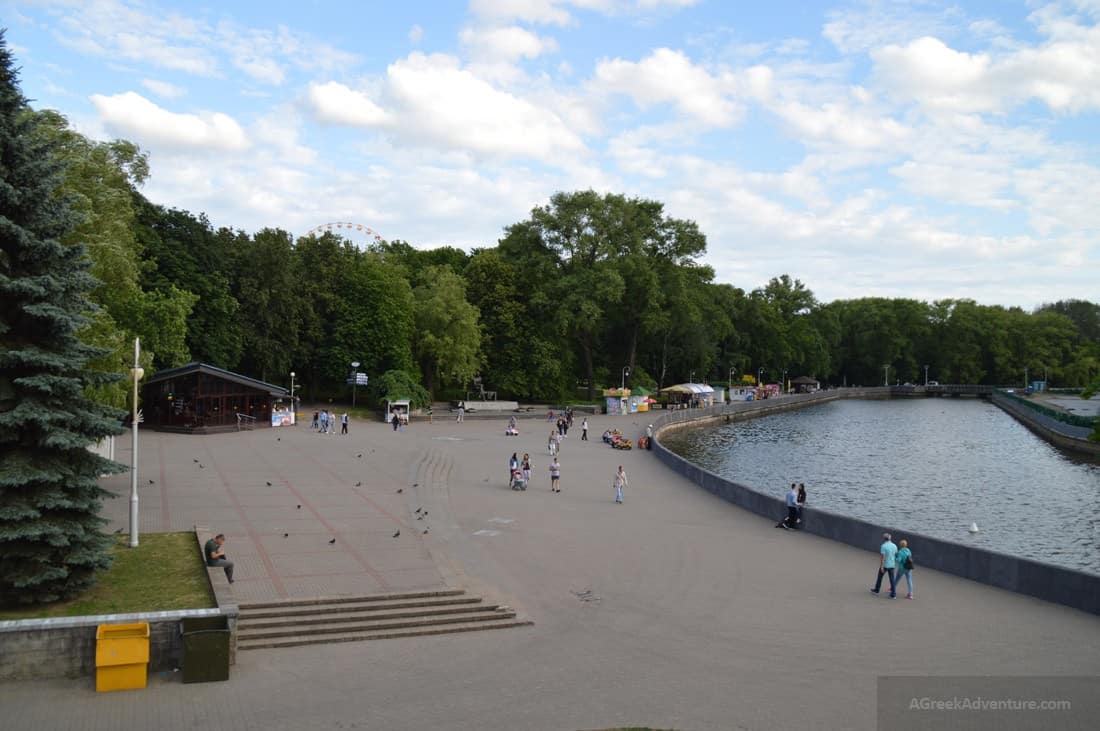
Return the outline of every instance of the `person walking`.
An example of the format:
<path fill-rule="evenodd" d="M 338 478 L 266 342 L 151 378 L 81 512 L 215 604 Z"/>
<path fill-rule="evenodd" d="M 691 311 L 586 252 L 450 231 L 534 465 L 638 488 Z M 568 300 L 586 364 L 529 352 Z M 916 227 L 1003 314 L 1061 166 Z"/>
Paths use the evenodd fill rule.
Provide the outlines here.
<path fill-rule="evenodd" d="M 557 451 L 558 442 L 557 442 L 555 433 L 551 432 L 548 438 L 548 453 L 552 456 L 556 455 Z"/>
<path fill-rule="evenodd" d="M 897 572 L 896 584 L 900 587 L 901 579 L 905 578 L 907 586 L 907 590 L 906 599 L 914 600 L 914 588 L 912 576 L 912 571 L 914 567 L 911 550 L 906 539 L 899 540 L 899 550 L 896 558 Z"/>
<path fill-rule="evenodd" d="M 787 516 L 776 525 L 776 527 L 781 527 L 785 529 L 797 529 L 798 511 L 797 499 L 798 493 L 796 484 L 792 483 L 786 497 Z"/>
<path fill-rule="evenodd" d="M 618 469 L 613 479 L 613 486 L 615 490 L 616 496 L 615 502 L 618 504 L 623 504 L 623 488 L 627 486 L 627 478 L 623 466 L 619 465 Z"/>
<path fill-rule="evenodd" d="M 400 417 L 395 410 L 391 415 L 391 422 L 394 433 L 398 431 L 400 424 Z"/>
<path fill-rule="evenodd" d="M 581 428 L 582 433 L 581 437 L 581 441 L 588 441 L 588 421 L 586 416 L 582 421 Z"/>
<path fill-rule="evenodd" d="M 341 435 L 348 435 L 348 428 L 349 418 L 347 412 L 343 412 L 341 416 Z"/>
<path fill-rule="evenodd" d="M 803 520 L 803 510 L 807 499 L 807 495 L 804 483 L 800 483 L 796 500 L 798 510 L 797 519 L 797 524 L 801 527 Z"/>
<path fill-rule="evenodd" d="M 328 423 L 328 413 L 327 409 L 322 410 L 320 418 L 320 433 L 324 434 L 327 429 Z"/>
<path fill-rule="evenodd" d="M 311 430 L 316 430 L 319 426 L 319 412 L 315 410 L 313 414 L 311 425 Z"/>
<path fill-rule="evenodd" d="M 887 532 L 883 534 L 884 541 L 880 548 L 880 564 L 875 585 L 870 591 L 874 594 L 879 594 L 884 574 L 888 574 L 890 585 L 890 599 L 896 599 L 896 591 L 895 572 L 898 547 L 891 541 L 891 534 Z"/>
<path fill-rule="evenodd" d="M 561 493 L 560 484 L 560 465 L 556 456 L 555 456 L 549 466 L 549 470 L 551 478 L 551 488 L 552 492 Z"/>
<path fill-rule="evenodd" d="M 530 485 L 532 466 L 532 464 L 528 453 L 525 453 L 521 461 L 520 465 L 524 480 L 526 485 Z"/>
<path fill-rule="evenodd" d="M 654 432 L 652 424 L 648 424 L 646 430 L 646 450 L 652 450 L 652 444 L 653 436 Z"/>
<path fill-rule="evenodd" d="M 457 413 L 457 417 L 456 422 L 460 423 L 464 422 L 465 405 L 464 401 L 460 401 L 458 406 Z"/>
<path fill-rule="evenodd" d="M 509 459 L 508 478 L 511 483 L 514 474 L 519 470 L 520 465 L 517 454 L 518 453 L 514 452 Z"/>

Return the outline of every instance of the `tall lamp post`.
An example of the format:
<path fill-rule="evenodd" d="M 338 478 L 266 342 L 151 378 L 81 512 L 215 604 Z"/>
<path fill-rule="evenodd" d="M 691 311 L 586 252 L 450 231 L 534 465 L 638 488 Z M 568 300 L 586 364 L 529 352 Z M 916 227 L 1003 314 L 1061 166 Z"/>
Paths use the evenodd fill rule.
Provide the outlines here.
<path fill-rule="evenodd" d="M 624 366 L 622 370 L 621 391 L 625 391 L 625 379 L 630 375 L 631 371 L 630 366 Z"/>
<path fill-rule="evenodd" d="M 132 427 L 131 493 L 130 500 L 129 527 L 130 536 L 129 545 L 132 549 L 139 545 L 138 510 L 139 500 L 137 489 L 138 435 L 139 412 L 138 407 L 138 383 L 145 373 L 139 364 L 140 347 L 138 338 L 135 338 L 134 349 L 134 364 L 131 370 L 133 382 Z"/>
<path fill-rule="evenodd" d="M 764 369 L 765 368 L 761 367 L 758 369 L 758 373 L 757 386 L 761 386 L 763 381 L 763 375 Z"/>
<path fill-rule="evenodd" d="M 295 390 L 295 371 L 290 371 L 291 381 L 290 396 L 292 419 L 292 424 L 296 424 L 296 405 L 294 396 Z"/>
<path fill-rule="evenodd" d="M 353 390 L 353 401 L 352 405 L 354 410 L 356 403 L 356 398 L 358 374 L 356 369 L 361 365 L 357 360 L 350 363 L 352 368 L 351 379 Z"/>
<path fill-rule="evenodd" d="M 788 369 L 783 369 L 783 374 L 781 384 L 781 389 L 783 393 L 787 393 L 788 390 L 786 384 L 786 376 L 788 372 Z"/>
<path fill-rule="evenodd" d="M 888 372 L 890 367 L 889 364 L 884 364 L 884 386 L 888 386 Z"/>
<path fill-rule="evenodd" d="M 692 371 L 689 371 L 689 383 L 694 383 L 694 370 L 690 370 Z"/>
<path fill-rule="evenodd" d="M 929 366 L 930 365 L 926 364 L 923 366 L 924 370 L 924 386 L 927 387 L 928 385 L 928 374 Z"/>
<path fill-rule="evenodd" d="M 733 375 L 736 371 L 736 368 L 732 367 L 729 369 L 728 388 L 728 397 L 732 392 L 732 385 Z"/>

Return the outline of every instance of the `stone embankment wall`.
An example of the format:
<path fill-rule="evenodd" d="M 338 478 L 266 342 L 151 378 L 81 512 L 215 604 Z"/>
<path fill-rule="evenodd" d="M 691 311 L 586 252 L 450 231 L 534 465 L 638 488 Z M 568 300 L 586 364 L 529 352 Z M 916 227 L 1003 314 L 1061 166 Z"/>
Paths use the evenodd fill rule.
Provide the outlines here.
<path fill-rule="evenodd" d="M 1001 393 L 995 392 L 992 398 L 993 403 L 1022 423 L 1039 436 L 1061 448 L 1089 455 L 1100 456 L 1100 443 L 1090 441 L 1087 436 L 1092 432 L 1088 428 L 1067 424 L 1028 407 Z"/>
<path fill-rule="evenodd" d="M 895 525 L 870 523 L 859 519 L 815 508 L 805 512 L 803 529 L 807 532 L 871 551 L 877 551 L 883 531 L 906 537 L 918 552 L 920 569 L 934 569 L 1000 588 L 1061 604 L 1095 614 L 1100 614 L 1100 576 L 918 534 Z M 838 398 L 890 398 L 890 388 L 842 389 L 814 394 L 789 396 L 776 399 L 681 411 L 654 412 L 651 421 L 657 435 L 653 447 L 656 456 L 670 468 L 714 494 L 740 507 L 775 521 L 786 515 L 786 507 L 782 496 L 773 496 L 719 476 L 691 463 L 665 448 L 660 442 L 660 435 L 677 429 L 758 417 L 784 410 L 799 408 Z"/>

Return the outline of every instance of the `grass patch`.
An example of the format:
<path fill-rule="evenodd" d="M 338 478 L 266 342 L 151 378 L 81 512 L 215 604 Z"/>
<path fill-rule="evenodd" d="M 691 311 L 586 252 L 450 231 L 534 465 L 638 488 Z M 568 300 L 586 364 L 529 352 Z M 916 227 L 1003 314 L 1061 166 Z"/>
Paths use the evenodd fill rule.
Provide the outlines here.
<path fill-rule="evenodd" d="M 138 548 L 129 548 L 127 535 L 118 535 L 112 553 L 114 560 L 110 569 L 99 574 L 97 585 L 73 600 L 9 611 L 0 611 L 0 620 L 77 616 L 206 608 L 215 606 L 203 561 L 193 532 L 142 533 Z"/>

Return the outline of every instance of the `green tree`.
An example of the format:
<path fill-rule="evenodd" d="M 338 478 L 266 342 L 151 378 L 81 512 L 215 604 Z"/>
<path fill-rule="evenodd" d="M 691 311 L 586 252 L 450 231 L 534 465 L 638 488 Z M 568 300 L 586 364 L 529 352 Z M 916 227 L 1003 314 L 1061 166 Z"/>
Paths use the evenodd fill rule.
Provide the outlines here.
<path fill-rule="evenodd" d="M 94 583 L 96 571 L 108 567 L 110 539 L 100 532 L 105 521 L 98 516 L 105 493 L 98 485 L 98 476 L 122 468 L 89 452 L 88 445 L 119 431 L 116 412 L 85 397 L 85 388 L 102 383 L 109 376 L 89 370 L 85 364 L 102 352 L 77 340 L 92 305 L 87 295 L 95 286 L 84 247 L 61 243 L 76 223 L 70 209 L 54 194 L 61 177 L 61 166 L 19 89 L 13 59 L 0 32 L 0 296 L 5 304 L 0 310 L 0 605 L 48 602 L 72 596 Z"/>
<path fill-rule="evenodd" d="M 242 368 L 265 381 L 283 376 L 292 370 L 292 359 L 298 345 L 305 303 L 294 256 L 292 235 L 282 230 L 264 229 L 241 242 L 234 293 L 239 305 L 239 318 L 248 325 L 242 329 Z"/>
<path fill-rule="evenodd" d="M 433 394 L 437 379 L 449 384 L 465 385 L 476 375 L 481 365 L 481 335 L 478 310 L 466 300 L 465 285 L 461 277 L 449 268 L 442 266 L 431 266 L 422 274 L 423 283 L 414 290 L 414 318 L 416 326 L 413 349 L 420 366 L 424 384 L 429 392 Z"/>

